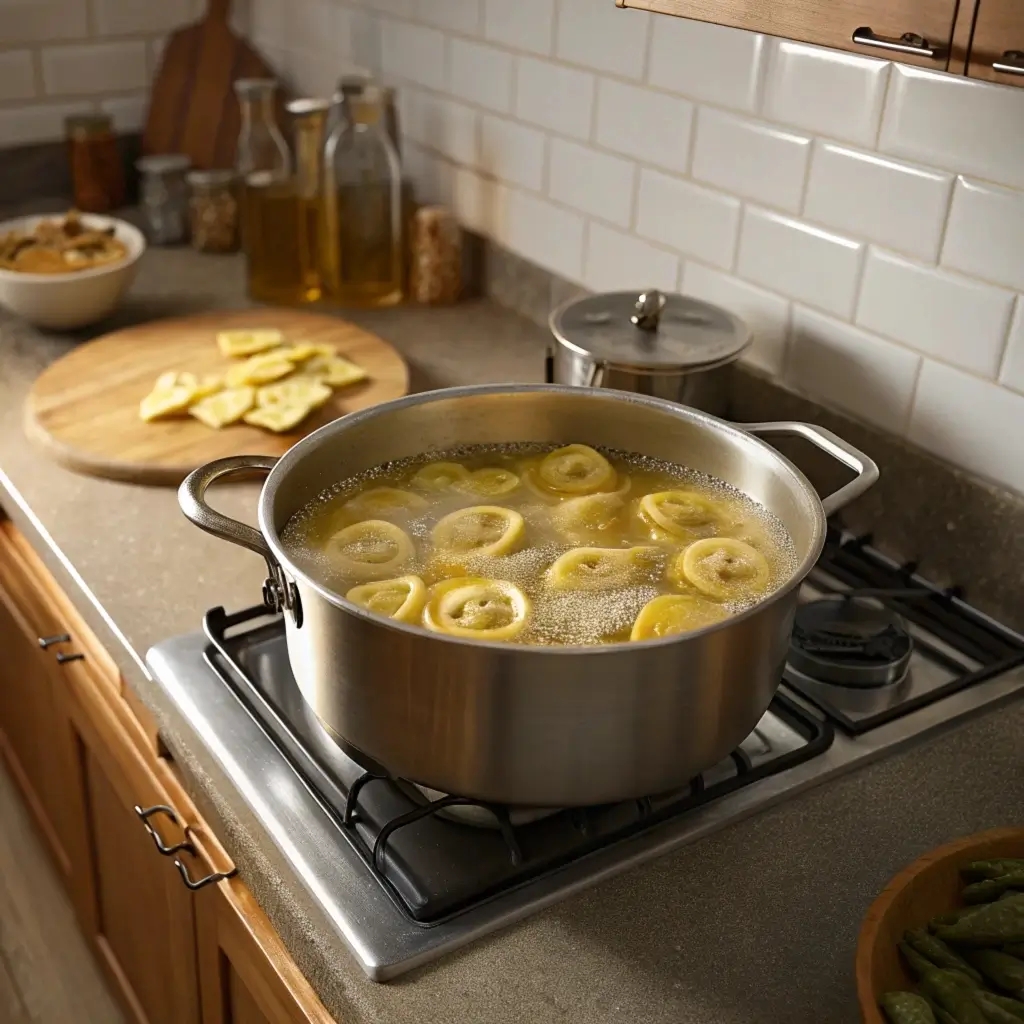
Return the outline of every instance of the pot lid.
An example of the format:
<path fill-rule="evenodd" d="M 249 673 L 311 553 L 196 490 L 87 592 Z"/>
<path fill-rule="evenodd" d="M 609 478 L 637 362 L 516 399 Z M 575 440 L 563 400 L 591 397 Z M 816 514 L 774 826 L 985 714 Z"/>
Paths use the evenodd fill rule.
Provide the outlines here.
<path fill-rule="evenodd" d="M 628 291 L 601 293 L 572 301 L 556 309 L 550 316 L 550 327 L 557 339 L 577 352 L 607 364 L 657 372 L 711 367 L 734 360 L 751 342 L 751 332 L 744 322 L 724 309 L 691 297 L 651 289 L 644 292 Z"/>

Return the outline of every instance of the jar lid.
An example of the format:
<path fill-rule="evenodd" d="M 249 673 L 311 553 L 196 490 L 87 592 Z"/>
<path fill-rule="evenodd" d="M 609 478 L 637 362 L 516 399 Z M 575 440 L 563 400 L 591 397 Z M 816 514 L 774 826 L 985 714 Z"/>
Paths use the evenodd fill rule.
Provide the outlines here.
<path fill-rule="evenodd" d="M 652 289 L 645 292 L 627 291 L 603 293 L 570 301 L 552 312 L 549 322 L 551 330 L 559 341 L 580 354 L 590 356 L 602 363 L 640 371 L 669 372 L 674 370 L 707 369 L 734 360 L 751 343 L 751 331 L 741 319 L 719 307 L 691 297 Z"/>
<path fill-rule="evenodd" d="M 158 154 L 139 158 L 135 163 L 135 167 L 140 173 L 148 175 L 163 175 L 187 171 L 191 166 L 190 158 L 183 154 Z"/>
<path fill-rule="evenodd" d="M 233 183 L 236 178 L 235 171 L 228 169 L 209 169 L 207 170 L 191 170 L 186 175 L 186 180 L 191 186 L 211 188 L 225 187 Z"/>

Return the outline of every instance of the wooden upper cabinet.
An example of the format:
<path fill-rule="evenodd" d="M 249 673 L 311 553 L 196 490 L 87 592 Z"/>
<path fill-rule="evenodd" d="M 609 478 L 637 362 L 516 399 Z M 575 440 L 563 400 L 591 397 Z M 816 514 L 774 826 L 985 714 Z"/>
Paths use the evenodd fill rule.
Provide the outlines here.
<path fill-rule="evenodd" d="M 973 77 L 1011 85 L 1024 86 L 1024 0 L 979 0 L 970 50 L 968 74 Z"/>
<path fill-rule="evenodd" d="M 958 0 L 616 0 L 618 6 L 641 9 L 730 26 L 877 57 L 939 69 L 946 69 Z M 1020 0 L 1001 0 L 1009 6 Z"/>

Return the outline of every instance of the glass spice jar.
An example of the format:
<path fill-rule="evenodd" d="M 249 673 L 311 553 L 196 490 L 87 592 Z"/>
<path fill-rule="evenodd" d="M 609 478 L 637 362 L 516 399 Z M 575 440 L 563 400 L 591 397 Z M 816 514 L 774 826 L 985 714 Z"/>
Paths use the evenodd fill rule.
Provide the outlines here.
<path fill-rule="evenodd" d="M 125 198 L 125 178 L 123 165 L 111 118 L 103 114 L 82 114 L 65 118 L 65 132 L 68 148 L 68 158 L 75 208 L 85 212 L 104 213 L 123 205 Z"/>
<path fill-rule="evenodd" d="M 200 252 L 217 253 L 227 253 L 237 250 L 239 239 L 239 205 L 236 185 L 237 177 L 232 170 L 196 170 L 188 173 L 186 179 L 190 189 L 189 206 L 189 227 L 192 247 Z"/>
<path fill-rule="evenodd" d="M 141 157 L 135 165 L 141 176 L 140 191 L 141 204 L 147 223 L 147 234 L 155 245 L 172 245 L 184 242 L 187 236 L 188 198 L 185 176 L 190 166 L 190 159 L 182 153 Z"/>
<path fill-rule="evenodd" d="M 431 205 L 418 208 L 412 219 L 410 249 L 410 297 L 417 303 L 436 305 L 454 304 L 458 299 L 461 286 L 461 230 L 452 212 L 442 206 Z"/>

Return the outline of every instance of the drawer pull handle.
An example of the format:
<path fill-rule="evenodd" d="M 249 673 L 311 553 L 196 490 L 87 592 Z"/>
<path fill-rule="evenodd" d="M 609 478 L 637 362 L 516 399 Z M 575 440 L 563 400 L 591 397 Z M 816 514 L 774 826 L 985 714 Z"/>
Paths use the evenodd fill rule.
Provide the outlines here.
<path fill-rule="evenodd" d="M 70 642 L 71 638 L 69 634 L 65 633 L 46 637 L 42 637 L 38 638 L 39 648 L 46 649 L 55 644 Z"/>
<path fill-rule="evenodd" d="M 232 877 L 237 874 L 237 868 L 233 867 L 229 872 L 215 872 L 198 879 L 192 879 L 185 864 L 179 859 L 175 859 L 174 864 L 187 888 L 192 891 L 196 891 L 208 885 L 213 884 Z"/>
<path fill-rule="evenodd" d="M 927 38 L 912 32 L 907 32 L 896 38 L 877 36 L 869 26 L 861 26 L 852 33 L 852 41 L 859 45 L 935 59 L 941 58 L 945 53 L 944 46 L 929 42 Z"/>
<path fill-rule="evenodd" d="M 185 840 L 174 845 L 166 845 L 149 820 L 154 814 L 164 814 L 175 824 L 179 824 L 178 818 L 175 812 L 171 807 L 164 805 L 156 805 L 146 808 L 136 805 L 134 809 L 161 855 L 170 856 L 184 849 L 194 855 L 195 851 L 190 839 L 188 826 L 183 827 Z"/>
<path fill-rule="evenodd" d="M 1024 76 L 1024 51 L 1018 50 L 1008 50 L 1003 53 L 1001 58 L 993 62 L 991 66 L 996 71 L 1013 75 Z"/>
<path fill-rule="evenodd" d="M 85 655 L 81 653 L 66 654 L 62 652 L 57 652 L 56 659 L 57 663 L 62 665 L 68 662 L 80 660 L 85 660 Z"/>

